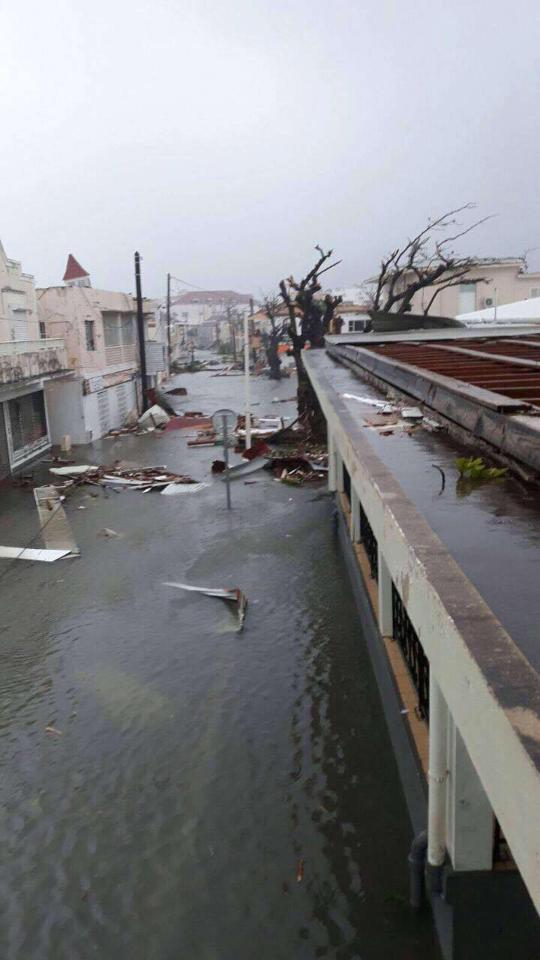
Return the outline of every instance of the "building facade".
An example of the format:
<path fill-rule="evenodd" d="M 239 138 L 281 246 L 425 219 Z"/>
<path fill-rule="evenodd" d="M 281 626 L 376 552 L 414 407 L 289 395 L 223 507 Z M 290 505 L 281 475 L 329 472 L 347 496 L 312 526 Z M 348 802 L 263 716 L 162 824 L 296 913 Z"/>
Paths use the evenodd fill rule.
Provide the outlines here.
<path fill-rule="evenodd" d="M 229 342 L 232 338 L 230 328 L 234 318 L 240 319 L 251 310 L 253 299 L 250 294 L 243 294 L 230 290 L 197 290 L 172 298 L 171 303 L 171 318 L 173 325 L 180 325 L 183 331 L 184 339 L 193 342 L 196 346 L 207 347 L 218 341 Z"/>
<path fill-rule="evenodd" d="M 493 308 L 505 304 L 540 296 L 540 272 L 528 272 L 524 258 L 510 258 L 498 260 L 486 260 L 474 267 L 463 281 L 456 286 L 446 288 L 438 295 L 428 311 L 430 315 L 452 317 L 482 309 Z M 423 313 L 433 294 L 435 288 L 426 288 L 415 295 L 412 301 L 411 312 L 418 315 Z"/>
<path fill-rule="evenodd" d="M 51 444 L 49 414 L 46 399 L 46 388 L 60 378 L 67 380 L 70 376 L 65 345 L 62 337 L 52 335 L 48 339 L 38 317 L 36 294 L 33 277 L 23 272 L 19 262 L 9 259 L 0 242 L 0 476 L 6 476 L 49 448 Z"/>
<path fill-rule="evenodd" d="M 130 294 L 92 289 L 90 278 L 70 254 L 63 286 L 48 287 L 37 291 L 40 323 L 47 336 L 64 337 L 70 366 L 74 372 L 71 377 L 48 384 L 46 392 L 52 440 L 58 444 L 64 435 L 69 435 L 73 443 L 91 443 L 137 415 L 140 395 L 140 372 L 136 317 L 136 302 Z M 156 303 L 145 300 L 145 325 L 153 339 L 147 339 L 149 385 L 157 383 L 158 375 L 165 371 L 165 345 L 157 338 L 161 336 L 161 326 L 156 326 Z"/>

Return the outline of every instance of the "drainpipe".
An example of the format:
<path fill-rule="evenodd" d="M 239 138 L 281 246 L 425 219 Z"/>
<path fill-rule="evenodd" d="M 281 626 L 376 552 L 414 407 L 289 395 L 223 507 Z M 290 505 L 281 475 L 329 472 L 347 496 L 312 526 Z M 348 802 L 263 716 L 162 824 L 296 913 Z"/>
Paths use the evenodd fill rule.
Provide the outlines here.
<path fill-rule="evenodd" d="M 431 669 L 430 676 L 429 726 L 428 817 L 427 846 L 427 882 L 432 893 L 440 894 L 442 887 L 442 870 L 446 856 L 446 790 L 447 768 L 447 708 L 439 686 Z"/>

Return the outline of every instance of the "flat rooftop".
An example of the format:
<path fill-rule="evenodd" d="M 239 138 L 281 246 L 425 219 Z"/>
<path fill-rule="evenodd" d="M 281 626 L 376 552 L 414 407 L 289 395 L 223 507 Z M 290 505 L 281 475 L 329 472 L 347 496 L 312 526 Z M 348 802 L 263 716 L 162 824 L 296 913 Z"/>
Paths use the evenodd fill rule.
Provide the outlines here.
<path fill-rule="evenodd" d="M 529 327 L 527 331 L 506 328 L 483 331 L 461 328 L 380 334 L 363 334 L 328 338 L 327 350 L 333 357 L 370 377 L 379 384 L 386 384 L 427 405 L 446 419 L 463 438 L 472 437 L 480 446 L 479 453 L 487 451 L 526 479 L 540 478 L 540 328 Z"/>
<path fill-rule="evenodd" d="M 459 456 L 472 456 L 470 447 L 462 445 L 445 429 L 437 429 L 425 422 L 415 427 L 404 427 L 402 421 L 393 428 L 381 428 L 382 415 L 369 401 L 384 401 L 388 392 L 375 387 L 368 372 L 348 358 L 339 357 L 333 346 L 337 343 L 349 343 L 350 337 L 329 337 L 332 355 L 326 351 L 309 351 L 309 367 L 324 374 L 352 418 L 364 428 L 365 437 L 380 459 L 391 471 L 405 493 L 423 516 L 534 668 L 540 672 L 540 637 L 537 629 L 540 618 L 540 495 L 537 487 L 509 474 L 501 479 L 477 483 L 460 480 L 455 461 Z M 374 344 L 388 341 L 388 336 L 360 335 L 363 344 L 369 339 Z M 448 335 L 448 331 L 423 331 L 431 335 L 435 333 Z M 426 416 L 430 419 L 430 409 L 421 403 Z M 400 342 L 403 337 L 393 335 L 391 342 Z M 346 399 L 345 394 L 364 399 Z M 441 469 L 445 477 L 444 490 L 442 482 Z"/>

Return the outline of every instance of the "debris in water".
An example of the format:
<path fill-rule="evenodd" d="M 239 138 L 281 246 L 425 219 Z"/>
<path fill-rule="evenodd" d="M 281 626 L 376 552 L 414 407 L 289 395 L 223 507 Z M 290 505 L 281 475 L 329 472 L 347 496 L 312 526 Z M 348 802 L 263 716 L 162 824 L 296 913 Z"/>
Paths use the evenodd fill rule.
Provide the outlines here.
<path fill-rule="evenodd" d="M 159 404 L 154 404 L 139 417 L 138 422 L 139 426 L 145 430 L 150 430 L 158 428 L 163 428 L 167 425 L 171 418 Z"/>
<path fill-rule="evenodd" d="M 185 493 L 193 493 L 199 491 L 208 485 L 203 482 L 187 484 L 180 482 L 174 482 L 167 485 L 161 492 L 162 495 L 175 495 Z"/>
<path fill-rule="evenodd" d="M 212 428 L 212 423 L 211 418 L 201 413 L 187 411 L 183 415 L 170 418 L 166 426 L 166 430 L 178 429 L 182 429 L 194 427 L 208 430 Z"/>
<path fill-rule="evenodd" d="M 434 431 L 438 431 L 443 429 L 443 425 L 439 422 L 427 417 L 423 417 L 423 426 L 427 427 L 430 430 Z"/>
<path fill-rule="evenodd" d="M 50 734 L 53 734 L 59 736 L 63 736 L 62 731 L 58 730 L 55 726 L 49 725 L 45 727 L 45 731 Z"/>
<path fill-rule="evenodd" d="M 110 528 L 103 528 L 99 533 L 99 535 L 109 538 L 114 538 L 122 536 L 121 534 Z"/>
<path fill-rule="evenodd" d="M 72 476 L 77 483 L 85 483 L 120 488 L 138 489 L 144 491 L 151 489 L 162 489 L 171 484 L 196 484 L 197 482 L 187 475 L 181 475 L 168 470 L 162 466 L 139 467 L 135 465 L 129 466 L 121 461 L 117 461 L 111 466 L 105 465 L 80 468 L 76 467 L 51 468 L 52 472 L 60 472 L 68 476 Z"/>
<path fill-rule="evenodd" d="M 209 597 L 213 597 L 237 604 L 238 621 L 239 625 L 238 627 L 239 631 L 242 629 L 245 617 L 247 606 L 247 600 L 245 596 L 239 588 L 216 588 L 202 587 L 173 582 L 164 582 L 163 585 L 168 586 L 187 591 L 201 593 Z"/>
<path fill-rule="evenodd" d="M 417 420 L 419 421 L 423 419 L 423 413 L 419 407 L 409 407 L 401 409 L 401 414 L 402 418 L 412 420 Z"/>
<path fill-rule="evenodd" d="M 35 561 L 52 562 L 62 558 L 76 556 L 69 550 L 36 549 L 20 547 L 0 546 L 0 558 L 11 559 L 22 559 Z"/>
<path fill-rule="evenodd" d="M 432 467 L 438 471 L 441 475 L 442 480 L 441 487 L 439 494 L 440 495 L 444 492 L 446 479 L 445 473 L 443 469 L 439 466 L 436 464 L 432 464 Z"/>
<path fill-rule="evenodd" d="M 297 861 L 296 872 L 296 879 L 298 883 L 302 881 L 304 877 L 304 871 L 305 861 L 302 857 Z"/>
<path fill-rule="evenodd" d="M 95 473 L 100 469 L 98 466 L 88 465 L 72 465 L 74 466 L 53 467 L 49 468 L 52 473 L 56 475 L 74 477 Z"/>
<path fill-rule="evenodd" d="M 347 393 L 342 394 L 344 399 L 352 399 L 362 403 L 376 407 L 387 413 L 392 413 L 396 410 L 394 406 L 386 401 L 380 401 L 370 397 L 360 396 Z"/>
<path fill-rule="evenodd" d="M 63 498 L 53 486 L 42 486 L 34 489 L 34 496 L 39 515 L 41 531 L 45 547 L 49 549 L 66 551 L 73 556 L 79 556 L 80 552 L 74 538 L 62 504 Z"/>
<path fill-rule="evenodd" d="M 224 470 L 220 472 L 220 479 L 224 481 L 228 478 L 230 480 L 235 480 L 259 471 L 259 470 L 263 469 L 265 464 L 263 460 L 256 460 L 252 461 L 244 461 L 229 468 L 229 471 Z"/>

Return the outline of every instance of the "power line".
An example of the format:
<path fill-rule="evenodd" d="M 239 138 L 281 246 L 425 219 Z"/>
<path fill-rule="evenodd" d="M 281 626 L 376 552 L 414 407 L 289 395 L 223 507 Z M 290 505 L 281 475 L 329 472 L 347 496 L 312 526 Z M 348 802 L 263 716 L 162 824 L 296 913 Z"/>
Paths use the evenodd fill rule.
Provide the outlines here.
<path fill-rule="evenodd" d="M 178 278 L 171 274 L 171 279 L 176 281 L 177 282 L 185 285 L 194 289 L 200 289 L 198 290 L 205 289 L 199 285 L 196 285 Z"/>

